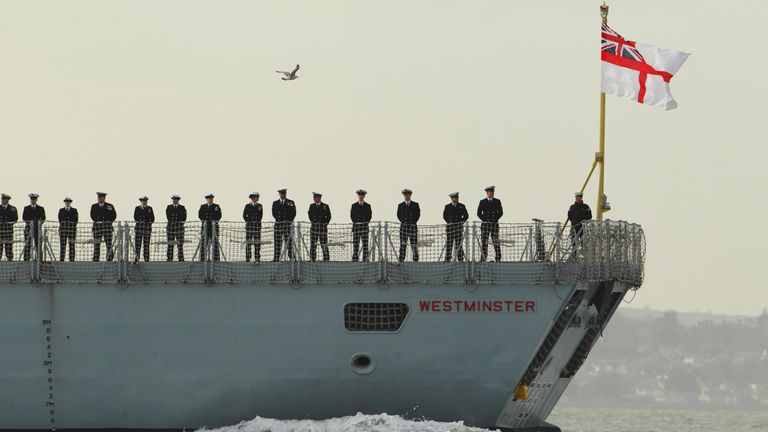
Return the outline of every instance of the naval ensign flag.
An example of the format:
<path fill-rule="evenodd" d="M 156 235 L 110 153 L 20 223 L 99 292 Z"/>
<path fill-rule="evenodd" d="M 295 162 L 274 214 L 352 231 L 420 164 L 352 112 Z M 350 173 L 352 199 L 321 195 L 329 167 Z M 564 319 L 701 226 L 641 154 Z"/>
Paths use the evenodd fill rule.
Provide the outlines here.
<path fill-rule="evenodd" d="M 667 110 L 676 108 L 677 104 L 670 92 L 669 83 L 672 78 L 686 60 L 689 54 L 683 52 L 658 48 L 652 45 L 626 40 L 603 22 L 601 47 L 602 71 L 601 88 L 604 93 L 635 100 L 640 103 L 662 107 Z"/>

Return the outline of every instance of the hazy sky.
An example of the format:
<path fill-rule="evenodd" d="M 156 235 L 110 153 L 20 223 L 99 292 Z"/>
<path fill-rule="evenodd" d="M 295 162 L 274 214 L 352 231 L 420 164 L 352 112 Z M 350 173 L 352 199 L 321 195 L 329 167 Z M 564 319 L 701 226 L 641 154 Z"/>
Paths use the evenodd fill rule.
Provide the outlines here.
<path fill-rule="evenodd" d="M 0 139 L 3 145 L 0 190 L 14 196 L 13 204 L 24 206 L 27 192 L 41 193 L 40 204 L 55 210 L 67 194 L 83 209 L 94 202 L 96 190 L 106 190 L 121 219 L 128 219 L 140 193 L 161 209 L 173 192 L 182 194 L 185 205 L 196 207 L 206 192 L 215 192 L 226 219 L 238 221 L 249 191 L 259 190 L 265 203 L 275 198 L 274 189 L 286 186 L 302 210 L 314 189 L 324 192 L 338 222 L 344 222 L 356 188 L 367 188 L 375 219 L 393 220 L 402 187 L 414 188 L 426 223 L 438 223 L 449 192 L 460 191 L 473 211 L 487 184 L 495 184 L 506 211 L 503 221 L 561 220 L 591 165 L 597 145 L 600 60 L 598 1 L 301 0 L 285 1 L 0 1 Z M 632 305 L 757 315 L 768 303 L 768 288 L 760 275 L 767 264 L 765 223 L 768 152 L 765 144 L 766 62 L 764 56 L 768 1 L 746 0 L 734 3 L 703 1 L 611 1 L 610 25 L 625 37 L 693 53 L 671 84 L 680 109 L 668 112 L 608 96 L 607 139 L 607 193 L 614 209 L 606 217 L 642 223 L 648 239 L 647 281 Z M 299 80 L 284 83 L 273 70 L 290 68 L 298 62 L 302 65 Z M 588 203 L 595 208 L 595 183 L 588 190 Z"/>

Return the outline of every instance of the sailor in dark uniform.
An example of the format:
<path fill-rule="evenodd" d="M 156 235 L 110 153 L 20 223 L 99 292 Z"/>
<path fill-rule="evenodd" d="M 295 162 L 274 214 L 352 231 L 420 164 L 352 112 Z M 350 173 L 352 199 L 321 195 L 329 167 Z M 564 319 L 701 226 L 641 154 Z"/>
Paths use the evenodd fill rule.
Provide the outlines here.
<path fill-rule="evenodd" d="M 285 242 L 288 256 L 290 260 L 294 260 L 294 254 L 291 236 L 291 224 L 296 216 L 296 210 L 295 203 L 291 200 L 287 198 L 287 189 L 278 189 L 279 199 L 274 201 L 272 205 L 272 215 L 275 221 L 274 232 L 274 256 L 273 261 L 278 262 L 281 256 L 283 242 Z"/>
<path fill-rule="evenodd" d="M 40 244 L 40 235 L 42 224 L 46 219 L 45 209 L 41 206 L 37 205 L 38 194 L 32 193 L 28 195 L 30 199 L 30 205 L 24 207 L 22 217 L 25 224 L 24 232 L 25 244 L 23 252 L 23 257 L 24 261 L 29 261 L 31 256 L 31 250 L 33 243 L 36 252 L 36 256 L 40 257 L 41 253 Z"/>
<path fill-rule="evenodd" d="M 166 227 L 167 247 L 167 261 L 173 261 L 173 256 L 174 244 L 177 249 L 178 262 L 184 262 L 184 256 L 185 223 L 187 219 L 187 212 L 185 206 L 179 204 L 180 196 L 174 193 L 171 198 L 173 202 L 166 207 L 166 213 L 167 223 Z"/>
<path fill-rule="evenodd" d="M 468 219 L 468 212 L 464 204 L 459 202 L 459 193 L 455 192 L 448 195 L 452 201 L 444 207 L 443 218 L 446 223 L 446 254 L 445 261 L 449 263 L 452 259 L 452 251 L 455 246 L 458 261 L 464 261 L 463 241 L 464 235 L 464 224 Z"/>
<path fill-rule="evenodd" d="M 218 235 L 219 231 L 218 221 L 222 219 L 222 211 L 218 204 L 213 203 L 214 194 L 205 195 L 206 203 L 201 205 L 198 214 L 200 219 L 203 223 L 201 230 L 202 243 L 200 256 L 202 261 L 206 261 L 206 253 L 212 245 L 213 251 L 212 253 L 214 261 L 220 261 L 220 252 Z"/>
<path fill-rule="evenodd" d="M 257 191 L 249 194 L 251 202 L 245 205 L 243 212 L 243 218 L 245 222 L 246 238 L 246 245 L 245 260 L 250 262 L 253 250 L 255 262 L 260 262 L 261 236 L 263 212 L 263 206 L 258 202 L 260 195 Z"/>
<path fill-rule="evenodd" d="M 18 213 L 16 208 L 8 203 L 12 196 L 3 193 L 0 197 L 0 259 L 4 248 L 8 262 L 13 260 L 13 224 L 18 221 Z"/>
<path fill-rule="evenodd" d="M 568 219 L 571 225 L 570 234 L 573 246 L 575 247 L 577 243 L 581 238 L 583 234 L 582 229 L 582 222 L 586 220 L 591 220 L 592 216 L 591 209 L 587 204 L 583 202 L 583 192 L 580 191 L 575 193 L 575 203 L 571 205 L 568 211 Z"/>
<path fill-rule="evenodd" d="M 495 254 L 495 261 L 501 261 L 501 249 L 499 235 L 499 220 L 503 214 L 502 203 L 494 197 L 495 191 L 495 186 L 489 186 L 485 188 L 487 198 L 480 201 L 477 211 L 478 218 L 482 221 L 481 226 L 481 261 L 486 261 L 488 253 L 488 237 L 492 238 Z"/>
<path fill-rule="evenodd" d="M 113 261 L 114 255 L 112 247 L 113 233 L 113 224 L 117 217 L 115 209 L 113 205 L 106 202 L 106 193 L 102 192 L 97 192 L 97 203 L 93 204 L 90 211 L 90 217 L 94 223 L 92 229 L 94 240 L 94 248 L 93 261 L 99 261 L 100 257 L 101 244 L 102 240 L 106 245 L 107 257 L 107 261 Z"/>
<path fill-rule="evenodd" d="M 412 190 L 406 188 L 401 191 L 405 200 L 398 205 L 397 214 L 398 219 L 401 223 L 400 228 L 400 236 L 399 261 L 404 263 L 406 254 L 407 244 L 411 243 L 413 262 L 419 262 L 418 243 L 418 232 L 417 223 L 420 218 L 420 208 L 418 203 L 411 200 L 412 194 Z"/>
<path fill-rule="evenodd" d="M 322 194 L 318 192 L 313 192 L 313 203 L 309 205 L 308 216 L 311 223 L 310 230 L 310 257 L 312 262 L 315 262 L 317 257 L 317 244 L 319 241 L 323 256 L 323 261 L 330 261 L 330 255 L 328 245 L 328 224 L 332 218 L 330 208 L 327 204 L 322 202 Z"/>
<path fill-rule="evenodd" d="M 364 200 L 367 193 L 364 189 L 360 189 L 356 191 L 359 200 L 351 205 L 350 217 L 353 224 L 352 232 L 353 236 L 353 248 L 352 261 L 357 262 L 359 257 L 360 245 L 362 242 L 363 256 L 363 262 L 369 262 L 369 224 L 372 218 L 372 207 Z"/>
<path fill-rule="evenodd" d="M 134 213 L 135 229 L 135 258 L 134 262 L 138 262 L 140 250 L 142 252 L 145 263 L 150 260 L 150 251 L 149 253 L 152 225 L 156 219 L 152 207 L 147 205 L 148 200 L 148 196 L 139 197 L 140 205 L 135 207 Z"/>
<path fill-rule="evenodd" d="M 60 251 L 60 261 L 65 261 L 67 246 L 69 247 L 69 261 L 75 261 L 75 251 L 76 227 L 79 220 L 78 212 L 76 208 L 71 207 L 72 198 L 68 197 L 64 197 L 64 207 L 61 208 L 58 213 L 59 229 Z"/>

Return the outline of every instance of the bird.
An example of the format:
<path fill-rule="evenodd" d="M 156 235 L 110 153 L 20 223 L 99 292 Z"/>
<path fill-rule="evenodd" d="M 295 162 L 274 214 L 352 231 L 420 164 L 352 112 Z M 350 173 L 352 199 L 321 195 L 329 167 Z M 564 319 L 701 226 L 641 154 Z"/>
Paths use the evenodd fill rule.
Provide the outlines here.
<path fill-rule="evenodd" d="M 300 67 L 301 66 L 297 64 L 294 69 L 290 72 L 284 71 L 276 71 L 277 73 L 281 73 L 285 75 L 285 77 L 281 77 L 282 80 L 287 81 L 295 79 L 299 77 L 296 74 Z"/>

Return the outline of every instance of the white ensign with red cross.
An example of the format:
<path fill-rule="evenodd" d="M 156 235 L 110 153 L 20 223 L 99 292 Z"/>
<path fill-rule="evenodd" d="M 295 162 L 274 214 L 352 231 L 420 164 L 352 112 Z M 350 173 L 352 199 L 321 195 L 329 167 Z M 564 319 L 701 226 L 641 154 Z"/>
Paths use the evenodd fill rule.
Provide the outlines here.
<path fill-rule="evenodd" d="M 635 100 L 642 104 L 658 106 L 668 110 L 676 108 L 677 104 L 670 92 L 669 83 L 690 54 L 684 52 L 667 49 L 662 49 L 652 45 L 626 40 L 606 24 L 602 24 L 601 60 L 602 65 L 601 88 L 604 93 Z"/>

